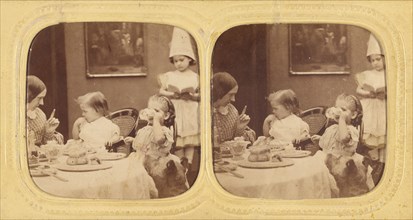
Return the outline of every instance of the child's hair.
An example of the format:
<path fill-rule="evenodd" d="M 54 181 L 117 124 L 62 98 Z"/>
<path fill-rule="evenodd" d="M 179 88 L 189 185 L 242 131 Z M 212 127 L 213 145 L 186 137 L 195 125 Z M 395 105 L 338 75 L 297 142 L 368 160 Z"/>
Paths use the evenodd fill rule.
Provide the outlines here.
<path fill-rule="evenodd" d="M 351 120 L 351 124 L 356 127 L 360 126 L 362 122 L 363 111 L 362 106 L 360 101 L 357 97 L 353 95 L 349 95 L 345 93 L 343 93 L 339 95 L 336 100 L 343 100 L 350 104 L 351 108 L 352 108 L 351 110 L 357 113 L 356 117 L 355 118 Z"/>
<path fill-rule="evenodd" d="M 77 98 L 76 101 L 79 105 L 82 104 L 88 105 L 89 106 L 94 109 L 103 116 L 107 116 L 109 114 L 108 109 L 108 105 L 107 101 L 105 97 L 101 92 L 97 91 L 98 92 L 91 92 Z"/>
<path fill-rule="evenodd" d="M 166 127 L 170 127 L 174 125 L 175 121 L 175 117 L 176 117 L 175 113 L 175 109 L 173 104 L 170 99 L 164 96 L 156 95 L 154 95 L 149 98 L 148 103 L 151 102 L 157 102 L 162 104 L 162 111 L 167 112 L 170 114 L 168 118 L 164 120 L 164 124 Z"/>
<path fill-rule="evenodd" d="M 276 92 L 271 93 L 268 97 L 267 99 L 270 103 L 277 102 L 280 104 L 281 104 L 294 114 L 298 115 L 300 112 L 299 106 L 299 102 L 294 91 L 290 89 L 286 89 L 288 90 L 280 90 Z"/>
<path fill-rule="evenodd" d="M 46 87 L 43 81 L 42 81 L 37 77 L 33 75 L 29 75 L 27 78 L 27 92 L 28 90 L 27 98 L 27 102 L 29 103 L 35 98 L 43 91 L 47 88 Z"/>
<path fill-rule="evenodd" d="M 189 65 L 192 66 L 196 64 L 196 61 L 190 57 L 185 55 L 181 55 L 187 57 L 189 59 L 190 59 Z M 173 64 L 174 64 L 173 57 L 173 56 L 169 58 L 170 62 Z"/>

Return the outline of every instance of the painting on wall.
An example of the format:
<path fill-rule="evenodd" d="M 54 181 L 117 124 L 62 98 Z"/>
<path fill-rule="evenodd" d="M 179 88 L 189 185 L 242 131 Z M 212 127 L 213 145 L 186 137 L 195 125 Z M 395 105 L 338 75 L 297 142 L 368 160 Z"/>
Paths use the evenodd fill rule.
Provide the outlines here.
<path fill-rule="evenodd" d="M 145 51 L 144 24 L 140 23 L 122 22 L 90 22 L 85 24 L 85 37 L 86 59 L 86 73 L 88 77 L 109 77 L 132 76 L 146 76 L 147 69 L 145 66 Z"/>
<path fill-rule="evenodd" d="M 347 34 L 347 25 L 335 24 L 289 24 L 290 74 L 350 74 L 349 57 L 349 40 Z"/>

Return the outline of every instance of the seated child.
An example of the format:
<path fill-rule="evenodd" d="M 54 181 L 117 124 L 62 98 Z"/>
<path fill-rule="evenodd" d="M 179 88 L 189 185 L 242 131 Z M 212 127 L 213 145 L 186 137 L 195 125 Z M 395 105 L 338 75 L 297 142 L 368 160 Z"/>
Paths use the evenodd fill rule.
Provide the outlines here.
<path fill-rule="evenodd" d="M 351 95 L 342 94 L 337 97 L 335 104 L 335 107 L 330 108 L 326 111 L 326 115 L 329 120 L 333 121 L 333 125 L 329 126 L 326 130 L 322 136 L 316 135 L 312 136 L 312 140 L 318 143 L 320 147 L 326 154 L 331 153 L 337 155 L 352 156 L 355 154 L 359 140 L 359 133 L 360 133 L 356 127 L 361 124 L 362 113 L 362 109 L 359 101 L 356 97 Z"/>
<path fill-rule="evenodd" d="M 305 122 L 299 117 L 297 115 L 299 112 L 299 103 L 295 93 L 290 89 L 288 90 L 281 90 L 270 94 L 268 98 L 272 108 L 272 114 L 268 115 L 263 124 L 263 132 L 264 136 L 271 138 L 270 144 L 275 145 L 288 147 L 292 148 L 293 144 L 298 144 L 302 141 L 310 138 L 309 133 L 309 125 Z"/>
<path fill-rule="evenodd" d="M 157 95 L 149 97 L 148 108 L 144 109 L 140 111 L 140 118 L 148 121 L 148 125 L 140 129 L 137 133 L 134 139 L 130 137 L 125 138 L 125 142 L 132 142 L 132 148 L 136 150 L 139 154 L 143 155 L 147 155 L 156 158 L 168 156 L 174 142 L 173 134 L 172 130 L 167 128 L 174 124 L 174 120 L 175 116 L 173 105 L 171 104 L 170 100 L 165 97 Z"/>
<path fill-rule="evenodd" d="M 327 110 L 326 115 L 329 119 L 335 121 L 335 123 L 327 128 L 322 136 L 314 135 L 311 138 L 313 142 L 318 143 L 323 152 L 324 153 L 317 153 L 318 156 L 323 155 L 322 158 L 325 158 L 326 155 L 331 154 L 338 158 L 342 157 L 351 158 L 357 166 L 361 166 L 363 164 L 364 157 L 356 152 L 359 140 L 359 130 L 355 127 L 361 125 L 362 115 L 362 108 L 359 100 L 354 95 L 341 94 L 336 98 L 335 106 Z M 372 168 L 368 168 L 367 180 L 367 184 L 370 190 L 374 187 L 370 173 Z"/>
<path fill-rule="evenodd" d="M 112 144 L 120 139 L 120 131 L 119 127 L 110 120 L 105 117 L 108 113 L 108 107 L 107 100 L 101 92 L 92 92 L 81 96 L 76 100 L 80 107 L 82 111 L 82 117 L 78 118 L 75 122 L 72 129 L 73 139 L 78 140 L 82 140 L 85 147 L 93 149 L 97 151 L 106 151 L 105 145 L 111 146 Z"/>

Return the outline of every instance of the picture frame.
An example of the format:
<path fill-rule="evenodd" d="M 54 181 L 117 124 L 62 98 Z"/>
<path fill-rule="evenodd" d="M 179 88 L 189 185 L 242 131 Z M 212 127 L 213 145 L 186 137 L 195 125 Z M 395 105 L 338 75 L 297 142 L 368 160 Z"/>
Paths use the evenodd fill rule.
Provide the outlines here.
<path fill-rule="evenodd" d="M 84 27 L 85 41 L 86 74 L 88 78 L 103 77 L 118 77 L 141 76 L 146 76 L 147 72 L 145 50 L 145 32 L 143 23 L 129 22 L 87 22 Z"/>
<path fill-rule="evenodd" d="M 314 23 L 310 24 L 289 24 L 289 46 L 290 54 L 289 58 L 290 64 L 290 74 L 295 75 L 329 74 L 350 74 L 350 68 L 349 63 L 350 57 L 349 48 L 349 40 L 347 34 L 347 25 L 341 24 L 321 24 Z"/>

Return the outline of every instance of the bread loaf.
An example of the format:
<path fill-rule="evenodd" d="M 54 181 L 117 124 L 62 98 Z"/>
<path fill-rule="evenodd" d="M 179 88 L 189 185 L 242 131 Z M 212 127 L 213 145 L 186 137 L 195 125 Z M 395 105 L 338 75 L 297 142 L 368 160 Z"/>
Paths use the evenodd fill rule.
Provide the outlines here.
<path fill-rule="evenodd" d="M 248 158 L 248 161 L 253 162 L 265 162 L 270 160 L 270 151 L 268 148 L 260 147 L 250 148 L 250 154 Z"/>

